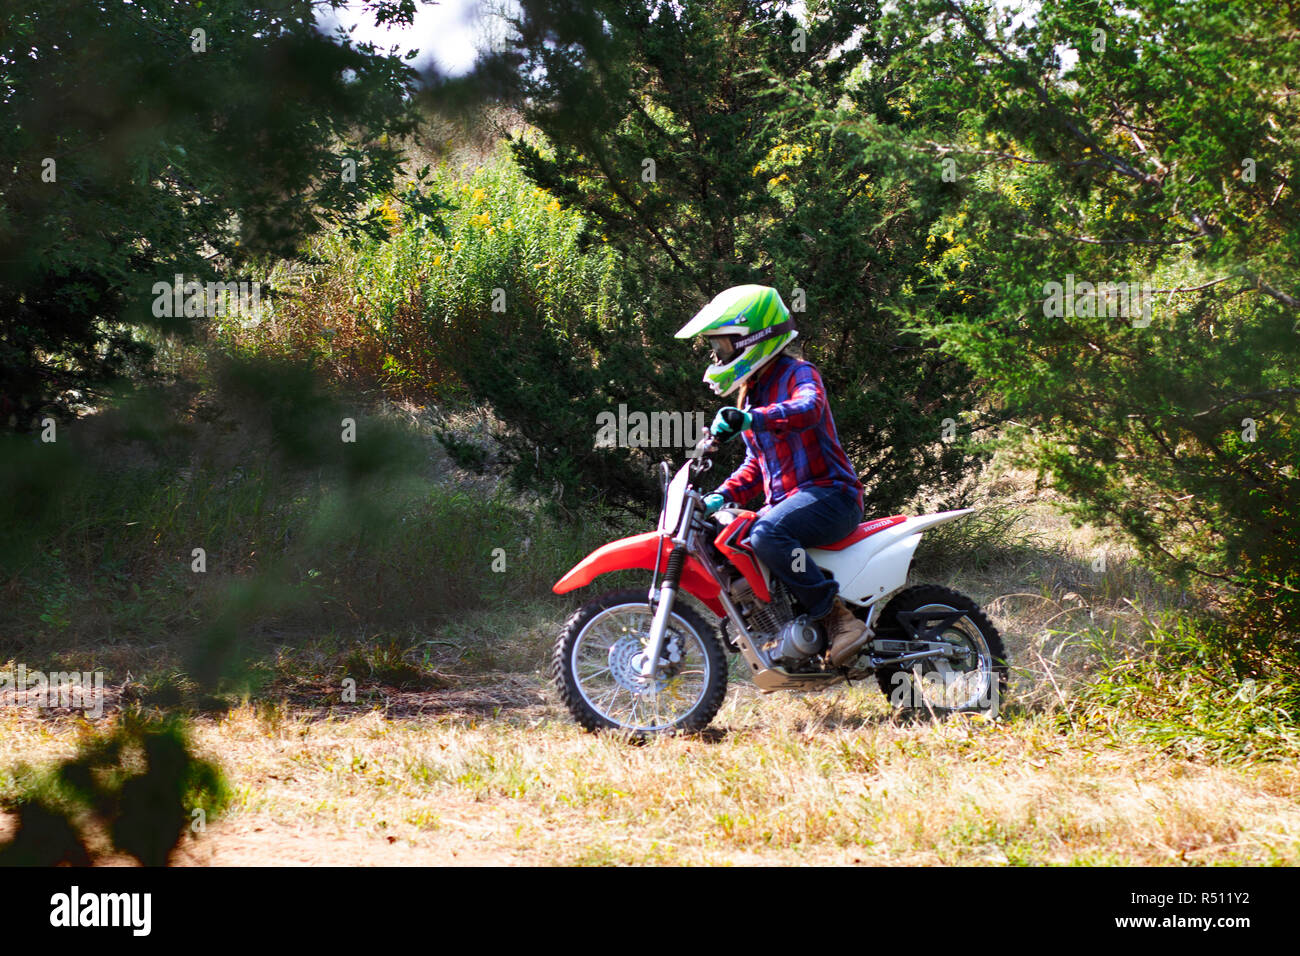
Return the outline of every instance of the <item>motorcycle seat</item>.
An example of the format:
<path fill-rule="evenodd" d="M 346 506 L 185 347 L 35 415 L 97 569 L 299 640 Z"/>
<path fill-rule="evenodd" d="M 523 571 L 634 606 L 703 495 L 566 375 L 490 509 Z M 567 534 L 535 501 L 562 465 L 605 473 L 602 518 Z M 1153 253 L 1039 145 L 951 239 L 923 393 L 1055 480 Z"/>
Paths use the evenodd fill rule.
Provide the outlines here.
<path fill-rule="evenodd" d="M 856 530 L 841 540 L 831 544 L 817 546 L 819 550 L 836 551 L 843 550 L 872 535 L 907 520 L 907 515 L 895 515 L 876 519 L 860 524 Z"/>

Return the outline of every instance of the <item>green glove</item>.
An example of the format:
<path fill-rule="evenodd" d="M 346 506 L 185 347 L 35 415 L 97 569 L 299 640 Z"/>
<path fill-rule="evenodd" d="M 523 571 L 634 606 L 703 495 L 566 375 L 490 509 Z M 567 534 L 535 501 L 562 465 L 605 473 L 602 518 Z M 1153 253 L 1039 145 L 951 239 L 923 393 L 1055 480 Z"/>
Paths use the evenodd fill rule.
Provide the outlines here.
<path fill-rule="evenodd" d="M 713 493 L 704 497 L 703 501 L 705 508 L 705 515 L 710 516 L 720 509 L 726 502 L 725 498 L 721 494 Z"/>
<path fill-rule="evenodd" d="M 752 415 L 738 408 L 729 406 L 719 410 L 711 426 L 711 433 L 725 441 L 730 439 L 751 427 L 752 423 Z"/>

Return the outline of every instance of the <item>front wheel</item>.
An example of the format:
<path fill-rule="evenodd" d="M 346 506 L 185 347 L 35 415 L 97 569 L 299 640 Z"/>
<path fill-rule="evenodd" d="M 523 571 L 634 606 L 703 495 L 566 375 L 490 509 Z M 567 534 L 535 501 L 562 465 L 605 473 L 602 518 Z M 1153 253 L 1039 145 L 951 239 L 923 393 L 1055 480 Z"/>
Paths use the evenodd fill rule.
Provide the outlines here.
<path fill-rule="evenodd" d="M 649 638 L 653 615 L 643 590 L 622 590 L 602 595 L 585 604 L 567 621 L 554 649 L 551 671 L 554 685 L 573 718 L 587 730 L 612 729 L 627 731 L 639 736 L 702 729 L 714 718 L 726 694 L 727 671 L 725 653 L 715 631 L 691 608 L 678 603 L 670 618 L 659 667 L 653 680 L 641 678 L 640 668 Z"/>
<path fill-rule="evenodd" d="M 955 591 L 932 584 L 908 588 L 892 598 L 881 615 L 877 638 L 911 640 L 918 630 L 925 632 L 925 640 L 948 642 L 954 649 L 952 656 L 919 660 L 908 667 L 883 667 L 876 671 L 879 686 L 894 705 L 903 708 L 949 712 L 968 711 L 996 715 L 1006 688 L 1007 670 L 1006 654 L 1000 635 L 975 601 Z"/>

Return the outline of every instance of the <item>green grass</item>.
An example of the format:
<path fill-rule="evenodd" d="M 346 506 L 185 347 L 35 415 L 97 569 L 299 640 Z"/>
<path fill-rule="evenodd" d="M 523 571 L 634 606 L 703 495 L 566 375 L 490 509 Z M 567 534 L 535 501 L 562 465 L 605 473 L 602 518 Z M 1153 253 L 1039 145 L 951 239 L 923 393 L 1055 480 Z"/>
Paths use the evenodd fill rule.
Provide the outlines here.
<path fill-rule="evenodd" d="M 1280 660 L 1262 667 L 1244 658 L 1241 638 L 1221 620 L 1165 614 L 1156 619 L 1144 618 L 1145 638 L 1140 650 L 1118 652 L 1113 644 L 1098 646 L 1101 663 L 1094 678 L 1083 686 L 1071 702 L 1066 719 L 1095 720 L 1100 715 L 1112 715 L 1117 735 L 1141 738 L 1184 758 L 1245 762 L 1293 759 L 1300 753 L 1300 675 L 1293 661 Z"/>

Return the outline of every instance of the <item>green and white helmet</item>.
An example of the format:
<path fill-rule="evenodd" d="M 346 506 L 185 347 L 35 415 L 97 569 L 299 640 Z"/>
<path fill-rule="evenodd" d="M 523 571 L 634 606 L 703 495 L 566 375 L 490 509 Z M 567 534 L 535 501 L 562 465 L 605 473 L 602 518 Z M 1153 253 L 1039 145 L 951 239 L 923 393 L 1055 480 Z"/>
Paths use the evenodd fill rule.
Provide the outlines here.
<path fill-rule="evenodd" d="M 708 337 L 715 361 L 706 371 L 703 380 L 719 397 L 728 395 L 779 354 L 782 349 L 797 337 L 790 314 L 776 289 L 758 285 L 741 285 L 726 290 L 718 295 L 675 334 L 675 338 L 689 338 L 702 334 Z"/>

